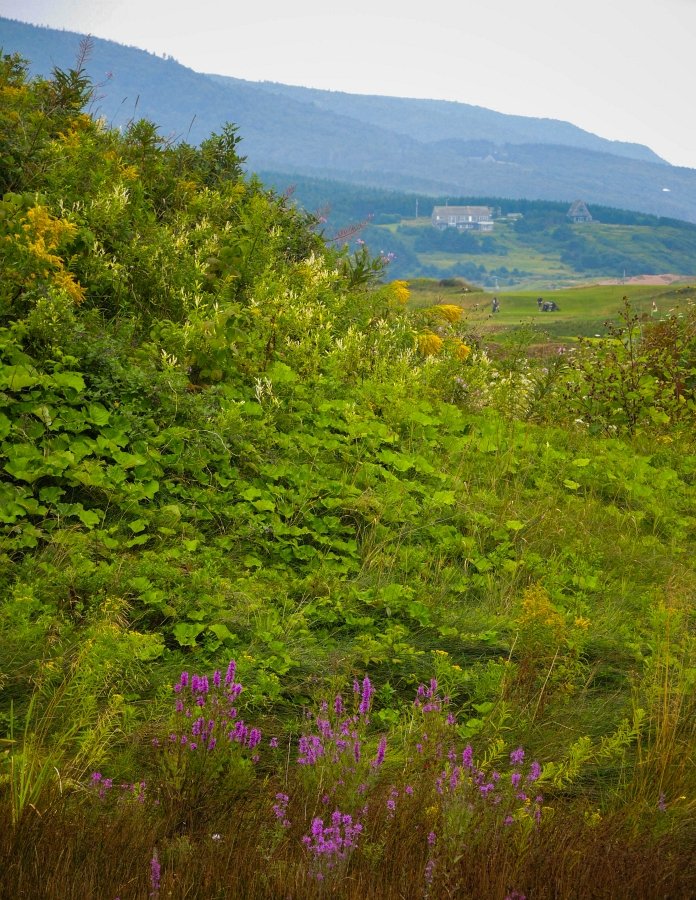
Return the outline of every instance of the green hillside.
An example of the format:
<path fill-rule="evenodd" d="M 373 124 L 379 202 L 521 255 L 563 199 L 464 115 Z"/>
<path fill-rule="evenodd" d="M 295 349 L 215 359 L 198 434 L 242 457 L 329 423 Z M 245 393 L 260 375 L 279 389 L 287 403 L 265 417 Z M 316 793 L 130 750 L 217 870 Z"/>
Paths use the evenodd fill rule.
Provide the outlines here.
<path fill-rule="evenodd" d="M 307 210 L 327 212 L 327 237 L 358 222 L 364 225 L 358 234 L 374 251 L 394 254 L 390 272 L 397 278 L 464 278 L 490 289 L 551 290 L 602 278 L 624 281 L 634 276 L 668 273 L 696 276 L 696 224 L 601 206 L 592 206 L 593 223 L 570 224 L 567 218 L 568 204 L 528 200 L 518 201 L 492 197 L 433 197 L 357 188 L 338 182 L 289 177 L 265 172 L 260 175 L 265 182 L 279 190 L 291 189 L 293 198 Z M 500 212 L 492 234 L 461 233 L 451 230 L 440 232 L 431 227 L 430 216 L 434 205 L 487 205 Z"/>
<path fill-rule="evenodd" d="M 244 174 L 236 127 L 228 125 L 196 146 L 168 143 L 146 119 L 118 131 L 87 114 L 93 87 L 80 68 L 32 80 L 20 58 L 0 58 L 0 830 L 0 897 L 56 898 L 436 898 L 686 898 L 696 895 L 696 718 L 694 608 L 696 589 L 696 309 L 693 292 L 660 298 L 657 316 L 630 303 L 617 310 L 615 292 L 563 294 L 562 316 L 615 309 L 609 335 L 535 352 L 516 320 L 534 299 L 503 294 L 499 321 L 490 324 L 459 281 L 450 286 L 387 280 L 384 258 L 322 238 L 323 223 Z"/>

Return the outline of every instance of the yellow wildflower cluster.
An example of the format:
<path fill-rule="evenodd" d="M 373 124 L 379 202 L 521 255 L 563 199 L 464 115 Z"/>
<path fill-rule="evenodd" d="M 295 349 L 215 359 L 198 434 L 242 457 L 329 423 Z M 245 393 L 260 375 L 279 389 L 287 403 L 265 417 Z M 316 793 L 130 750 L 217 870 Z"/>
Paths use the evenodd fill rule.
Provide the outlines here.
<path fill-rule="evenodd" d="M 463 310 L 460 306 L 452 304 L 440 304 L 431 308 L 431 312 L 451 323 L 459 322 L 463 314 Z"/>
<path fill-rule="evenodd" d="M 120 164 L 119 169 L 120 173 L 123 179 L 127 181 L 137 181 L 140 176 L 137 167 L 132 165 L 128 165 Z"/>
<path fill-rule="evenodd" d="M 453 351 L 456 358 L 462 361 L 464 361 L 470 356 L 471 352 L 471 348 L 461 340 L 456 340 L 453 347 Z"/>
<path fill-rule="evenodd" d="M 441 350 L 443 345 L 443 340 L 437 335 L 431 332 L 427 332 L 418 336 L 418 348 L 421 353 L 426 356 L 430 356 L 438 354 Z"/>
<path fill-rule="evenodd" d="M 78 304 L 84 300 L 84 290 L 75 280 L 73 275 L 65 269 L 61 258 L 54 252 L 61 243 L 72 238 L 77 230 L 75 225 L 52 216 L 45 207 L 39 205 L 28 210 L 26 214 L 26 223 L 21 227 L 27 238 L 27 246 L 36 263 L 40 264 L 33 274 L 45 277 L 50 276 L 57 287 L 63 290 Z"/>
<path fill-rule="evenodd" d="M 61 267 L 59 270 L 53 273 L 52 278 L 53 282 L 69 296 L 77 305 L 84 301 L 85 295 L 84 288 L 77 282 L 72 274 Z"/>
<path fill-rule="evenodd" d="M 33 253 L 40 258 L 45 259 L 52 264 L 60 262 L 59 258 L 53 255 L 51 251 L 55 250 L 63 240 L 71 238 L 76 233 L 76 226 L 52 216 L 45 207 L 35 206 L 28 210 L 26 215 L 27 223 L 22 227 L 29 237 L 29 246 Z"/>
<path fill-rule="evenodd" d="M 402 280 L 396 280 L 391 283 L 391 288 L 393 296 L 399 303 L 406 304 L 410 296 L 410 290 L 407 282 Z"/>
<path fill-rule="evenodd" d="M 522 606 L 522 614 L 520 622 L 522 626 L 541 627 L 549 628 L 559 634 L 563 632 L 565 625 L 565 620 L 553 605 L 547 592 L 540 583 L 531 586 L 524 592 Z"/>

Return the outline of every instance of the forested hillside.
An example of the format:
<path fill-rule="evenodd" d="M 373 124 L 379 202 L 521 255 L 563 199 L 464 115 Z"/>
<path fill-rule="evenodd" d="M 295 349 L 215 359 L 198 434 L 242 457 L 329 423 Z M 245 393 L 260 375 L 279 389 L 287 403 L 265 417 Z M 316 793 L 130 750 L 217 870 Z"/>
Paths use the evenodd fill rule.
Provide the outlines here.
<path fill-rule="evenodd" d="M 611 336 L 529 359 L 523 335 L 512 333 L 507 352 L 491 357 L 455 299 L 417 308 L 403 280 L 389 280 L 388 259 L 321 239 L 321 222 L 244 175 L 237 128 L 229 124 L 197 146 L 164 141 L 153 123 L 136 119 L 120 132 L 86 113 L 94 90 L 81 65 L 32 80 L 16 55 L 0 60 L 0 813 L 0 895 L 11 897 L 291 897 L 688 898 L 696 892 L 694 615 L 696 311 L 692 300 L 650 322 L 625 305 Z"/>

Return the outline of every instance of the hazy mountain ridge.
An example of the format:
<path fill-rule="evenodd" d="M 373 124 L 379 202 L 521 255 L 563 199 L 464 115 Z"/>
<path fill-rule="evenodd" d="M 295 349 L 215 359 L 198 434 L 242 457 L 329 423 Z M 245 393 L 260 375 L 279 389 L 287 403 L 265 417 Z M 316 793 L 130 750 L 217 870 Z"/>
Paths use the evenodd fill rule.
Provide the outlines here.
<path fill-rule="evenodd" d="M 648 147 L 637 143 L 608 140 L 580 128 L 567 121 L 544 118 L 512 115 L 461 102 L 356 94 L 301 87 L 263 81 L 252 83 L 267 92 L 312 104 L 321 109 L 353 118 L 414 138 L 420 142 L 435 143 L 449 139 L 468 139 L 473 131 L 477 140 L 488 141 L 495 145 L 506 144 L 542 143 L 572 146 L 665 165 L 670 165 Z M 211 78 L 221 84 L 252 84 L 246 80 L 210 74 Z"/>
<path fill-rule="evenodd" d="M 87 69 L 98 87 L 94 108 L 112 125 L 123 126 L 135 118 L 146 117 L 157 123 L 164 135 L 197 143 L 228 121 L 238 124 L 250 170 L 268 169 L 399 190 L 569 201 L 579 197 L 588 201 L 696 222 L 696 170 L 670 166 L 645 147 L 607 141 L 563 121 L 527 119 L 451 102 L 363 96 L 200 74 L 170 59 L 95 37 Z M 74 64 L 81 35 L 0 18 L 0 44 L 4 52 L 18 52 L 30 60 L 33 73 L 48 74 L 54 65 L 65 69 Z"/>

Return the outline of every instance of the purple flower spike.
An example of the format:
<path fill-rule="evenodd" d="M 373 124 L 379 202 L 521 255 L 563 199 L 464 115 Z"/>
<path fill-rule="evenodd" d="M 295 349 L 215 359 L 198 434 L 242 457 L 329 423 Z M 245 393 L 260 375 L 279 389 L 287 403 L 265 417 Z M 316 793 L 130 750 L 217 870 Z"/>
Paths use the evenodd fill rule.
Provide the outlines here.
<path fill-rule="evenodd" d="M 462 760 L 463 766 L 470 769 L 473 768 L 473 751 L 471 745 L 467 745 L 467 746 L 462 753 Z"/>
<path fill-rule="evenodd" d="M 157 893 L 160 888 L 160 882 L 161 868 L 156 850 L 154 850 L 150 865 L 150 881 L 153 893 Z"/>
<path fill-rule="evenodd" d="M 530 766 L 530 769 L 527 778 L 527 782 L 532 782 L 536 781 L 539 777 L 541 773 L 541 766 L 537 761 L 533 761 Z"/>
<path fill-rule="evenodd" d="M 363 680 L 361 700 L 359 707 L 359 713 L 364 717 L 369 711 L 372 697 L 374 690 L 367 674 Z"/>
<path fill-rule="evenodd" d="M 523 748 L 520 747 L 510 753 L 510 759 L 511 765 L 520 765 L 524 760 L 525 756 L 525 752 Z"/>
<path fill-rule="evenodd" d="M 227 672 L 225 678 L 225 684 L 228 685 L 232 683 L 234 679 L 236 671 L 236 662 L 233 660 L 231 660 L 228 666 Z"/>
<path fill-rule="evenodd" d="M 377 768 L 382 765 L 386 753 L 387 741 L 385 736 L 382 737 L 378 746 L 377 754 L 371 765 L 373 768 Z"/>

